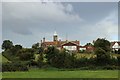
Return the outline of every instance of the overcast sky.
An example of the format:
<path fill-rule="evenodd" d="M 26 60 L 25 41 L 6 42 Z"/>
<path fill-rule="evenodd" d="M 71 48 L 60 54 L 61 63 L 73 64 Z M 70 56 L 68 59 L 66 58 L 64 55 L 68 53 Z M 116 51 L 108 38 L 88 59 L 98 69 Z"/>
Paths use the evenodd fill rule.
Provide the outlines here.
<path fill-rule="evenodd" d="M 53 40 L 53 35 L 55 30 L 56 31 L 58 35 L 59 39 L 64 40 L 68 39 L 69 40 L 79 40 L 81 45 L 83 45 L 87 43 L 97 39 L 98 38 L 105 38 L 111 41 L 118 40 L 118 3 L 116 2 L 70 2 L 54 3 L 50 2 L 46 3 L 26 2 L 25 3 L 21 2 L 3 2 L 2 7 L 2 39 L 4 40 L 8 39 L 12 41 L 13 41 L 14 44 L 20 44 L 24 46 L 25 47 L 31 47 L 33 43 L 40 42 L 40 41 L 44 36 L 48 42 L 49 41 Z"/>

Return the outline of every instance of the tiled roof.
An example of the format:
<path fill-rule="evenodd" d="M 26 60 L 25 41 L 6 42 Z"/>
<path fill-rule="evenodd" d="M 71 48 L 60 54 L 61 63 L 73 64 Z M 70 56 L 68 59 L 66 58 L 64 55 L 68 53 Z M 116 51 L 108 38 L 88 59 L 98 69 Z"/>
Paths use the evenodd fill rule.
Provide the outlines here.
<path fill-rule="evenodd" d="M 59 47 L 63 44 L 69 42 L 67 41 L 45 41 L 47 42 L 43 42 L 42 44 L 47 45 L 51 45 Z M 74 43 L 78 45 L 79 45 L 79 41 L 68 41 Z"/>
<path fill-rule="evenodd" d="M 79 46 L 80 45 L 76 42 L 69 41 L 60 45 L 63 45 L 61 46 L 66 45 L 70 45 L 70 44 Z"/>
<path fill-rule="evenodd" d="M 120 41 L 113 41 L 115 42 L 111 42 L 111 47 L 116 43 L 118 43 L 120 46 Z"/>

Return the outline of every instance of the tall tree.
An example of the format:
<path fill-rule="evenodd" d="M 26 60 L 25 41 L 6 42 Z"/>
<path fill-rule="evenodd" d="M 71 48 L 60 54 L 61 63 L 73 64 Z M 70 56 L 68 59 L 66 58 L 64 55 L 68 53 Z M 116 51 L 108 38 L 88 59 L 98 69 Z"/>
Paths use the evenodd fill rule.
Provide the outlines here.
<path fill-rule="evenodd" d="M 2 45 L 2 49 L 7 50 L 7 49 L 11 49 L 13 46 L 13 45 L 12 41 L 8 40 L 4 40 Z"/>
<path fill-rule="evenodd" d="M 58 48 L 57 50 L 53 45 L 52 47 L 48 47 L 45 51 L 46 56 L 45 56 L 49 64 L 51 64 L 52 61 L 55 60 L 56 57 L 59 52 Z"/>
<path fill-rule="evenodd" d="M 97 56 L 97 60 L 96 60 L 98 65 L 106 65 L 110 63 L 110 54 L 106 52 L 106 51 L 101 48 L 97 48 L 95 51 L 95 52 Z"/>
<path fill-rule="evenodd" d="M 110 53 L 109 55 L 110 51 L 110 42 L 108 40 L 101 38 L 103 39 L 98 38 L 95 42 L 94 45 L 95 49 L 95 53 L 97 56 L 97 64 L 100 65 L 107 65 L 109 63 L 110 57 Z"/>
<path fill-rule="evenodd" d="M 106 52 L 110 52 L 111 48 L 110 47 L 110 42 L 107 40 L 103 38 L 102 39 L 98 38 L 94 43 L 94 47 L 97 49 L 98 48 L 100 48 L 106 51 Z"/>

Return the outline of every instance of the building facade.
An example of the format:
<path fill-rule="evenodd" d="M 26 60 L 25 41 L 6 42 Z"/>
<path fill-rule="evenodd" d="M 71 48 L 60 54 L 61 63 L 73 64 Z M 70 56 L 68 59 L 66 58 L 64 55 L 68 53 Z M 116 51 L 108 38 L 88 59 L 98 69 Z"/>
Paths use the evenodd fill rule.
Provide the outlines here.
<path fill-rule="evenodd" d="M 64 40 L 66 41 L 58 40 L 58 34 L 55 32 L 53 36 L 53 41 L 46 41 L 46 39 L 44 37 L 42 41 L 41 39 L 41 46 L 46 48 L 46 47 L 50 46 L 54 46 L 60 50 L 64 48 L 70 51 L 78 51 L 79 49 L 80 42 L 78 40 L 72 41 Z"/>
<path fill-rule="evenodd" d="M 82 50 L 80 51 L 84 50 L 88 52 L 93 52 L 94 51 L 94 47 L 89 45 L 84 46 L 80 46 L 80 42 L 78 40 L 72 41 L 67 40 L 63 41 L 60 39 L 58 41 L 58 35 L 55 31 L 53 35 L 53 40 L 51 41 L 46 41 L 45 36 L 43 39 L 42 41 L 41 39 L 40 46 L 46 48 L 50 46 L 54 46 L 58 49 L 60 50 L 64 48 L 70 51 L 79 51 Z M 112 50 L 113 51 L 117 50 L 117 52 L 119 48 L 120 50 L 120 41 L 113 41 L 115 42 L 111 42 L 111 46 L 110 46 Z"/>

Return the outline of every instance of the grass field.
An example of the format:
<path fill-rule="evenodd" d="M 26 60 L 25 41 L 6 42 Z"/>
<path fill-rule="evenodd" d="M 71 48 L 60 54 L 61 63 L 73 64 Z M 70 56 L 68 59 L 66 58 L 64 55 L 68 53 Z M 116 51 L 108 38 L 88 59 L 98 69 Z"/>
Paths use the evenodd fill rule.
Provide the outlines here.
<path fill-rule="evenodd" d="M 6 72 L 2 73 L 2 77 L 5 78 L 118 78 L 118 71 L 116 70 L 99 70 L 93 71 L 87 70 L 73 71 L 56 71 L 48 70 L 46 71 L 38 69 L 34 69 L 36 70 L 31 70 L 28 72 Z"/>

